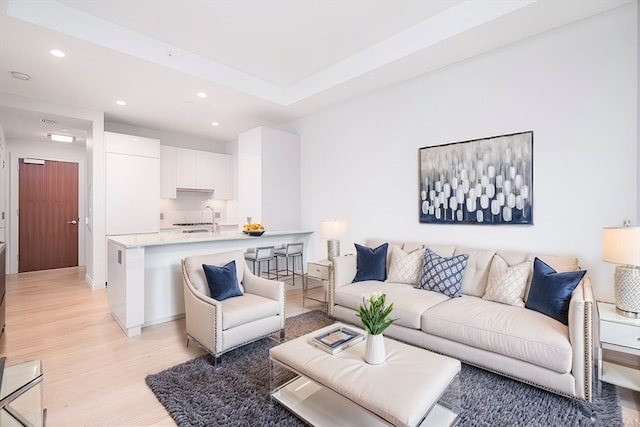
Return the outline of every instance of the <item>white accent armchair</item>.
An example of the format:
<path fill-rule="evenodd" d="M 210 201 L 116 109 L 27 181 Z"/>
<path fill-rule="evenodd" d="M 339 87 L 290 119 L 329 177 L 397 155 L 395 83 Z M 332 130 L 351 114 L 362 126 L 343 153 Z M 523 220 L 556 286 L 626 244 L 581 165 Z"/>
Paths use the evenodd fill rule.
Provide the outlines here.
<path fill-rule="evenodd" d="M 279 332 L 280 340 L 284 338 L 285 306 L 284 282 L 263 279 L 254 275 L 247 266 L 243 252 L 238 250 L 229 252 L 187 257 L 182 260 L 182 266 L 185 302 L 187 342 L 194 340 L 215 357 L 217 363 L 221 354 L 248 343 Z M 244 295 L 219 301 L 211 298 L 209 289 L 202 264 L 222 266 L 235 259 L 239 285 Z"/>

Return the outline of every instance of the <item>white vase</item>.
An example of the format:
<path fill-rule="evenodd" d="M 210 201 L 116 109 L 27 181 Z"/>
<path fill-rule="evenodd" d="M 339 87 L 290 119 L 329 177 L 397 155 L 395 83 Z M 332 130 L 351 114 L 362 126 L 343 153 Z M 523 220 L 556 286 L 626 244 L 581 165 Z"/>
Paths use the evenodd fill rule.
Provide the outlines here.
<path fill-rule="evenodd" d="M 385 362 L 386 356 L 383 334 L 378 334 L 376 335 L 367 335 L 366 346 L 365 361 L 369 364 L 375 365 L 379 365 Z"/>

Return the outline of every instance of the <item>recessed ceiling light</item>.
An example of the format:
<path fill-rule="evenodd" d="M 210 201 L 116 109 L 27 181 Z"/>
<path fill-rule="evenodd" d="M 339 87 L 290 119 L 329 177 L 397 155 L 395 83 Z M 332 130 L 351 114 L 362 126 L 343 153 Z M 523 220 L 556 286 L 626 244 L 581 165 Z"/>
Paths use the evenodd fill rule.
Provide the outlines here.
<path fill-rule="evenodd" d="M 60 142 L 71 143 L 73 142 L 75 138 L 74 136 L 49 133 L 48 136 L 52 141 Z"/>
<path fill-rule="evenodd" d="M 58 49 L 53 49 L 49 52 L 54 56 L 60 58 L 62 58 L 66 56 L 64 52 Z"/>
<path fill-rule="evenodd" d="M 214 121 L 210 123 L 212 124 L 210 125 L 215 126 L 219 126 L 219 122 Z"/>
<path fill-rule="evenodd" d="M 11 71 L 10 73 L 12 77 L 19 80 L 26 81 L 30 80 L 30 76 L 28 74 L 16 71 Z"/>
<path fill-rule="evenodd" d="M 43 117 L 40 121 L 44 124 L 51 125 L 56 125 L 58 122 L 55 120 L 48 119 L 44 118 Z"/>
<path fill-rule="evenodd" d="M 203 92 L 199 92 L 198 94 L 197 92 L 197 96 L 201 98 L 206 98 L 207 96 L 207 94 Z"/>
<path fill-rule="evenodd" d="M 116 100 L 116 104 L 117 104 L 121 106 L 125 106 L 126 104 L 126 102 L 122 100 L 118 100 L 117 102 Z"/>

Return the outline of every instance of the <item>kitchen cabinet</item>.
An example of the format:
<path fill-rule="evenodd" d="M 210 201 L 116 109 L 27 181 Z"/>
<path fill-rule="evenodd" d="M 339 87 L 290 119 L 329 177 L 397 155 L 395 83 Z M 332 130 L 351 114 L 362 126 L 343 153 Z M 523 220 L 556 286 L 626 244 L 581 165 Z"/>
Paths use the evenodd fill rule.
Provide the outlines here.
<path fill-rule="evenodd" d="M 233 192 L 233 156 L 224 154 L 214 153 L 210 153 L 209 160 L 211 164 L 212 176 L 214 187 L 214 199 L 220 199 L 227 200 L 234 199 Z"/>
<path fill-rule="evenodd" d="M 213 192 L 213 199 L 233 199 L 233 157 L 229 155 L 181 148 L 176 148 L 176 186 L 178 190 L 205 191 Z"/>
<path fill-rule="evenodd" d="M 160 144 L 159 140 L 109 132 L 105 132 L 106 196 L 106 235 L 113 235 L 158 232 L 160 223 L 159 217 L 160 205 Z"/>
<path fill-rule="evenodd" d="M 176 150 L 177 154 L 176 159 L 177 174 L 176 183 L 177 188 L 184 189 L 205 189 L 197 187 L 196 168 L 197 151 L 187 149 L 177 148 Z"/>
<path fill-rule="evenodd" d="M 267 230 L 290 230 L 299 229 L 301 225 L 301 191 L 300 146 L 299 135 L 265 127 L 260 127 L 238 135 L 238 192 L 236 196 L 238 203 L 238 220 L 244 223 L 247 217 L 251 217 L 253 222 L 261 222 Z"/>
<path fill-rule="evenodd" d="M 176 198 L 177 194 L 176 190 L 177 186 L 177 148 L 175 147 L 160 145 L 160 198 Z"/>

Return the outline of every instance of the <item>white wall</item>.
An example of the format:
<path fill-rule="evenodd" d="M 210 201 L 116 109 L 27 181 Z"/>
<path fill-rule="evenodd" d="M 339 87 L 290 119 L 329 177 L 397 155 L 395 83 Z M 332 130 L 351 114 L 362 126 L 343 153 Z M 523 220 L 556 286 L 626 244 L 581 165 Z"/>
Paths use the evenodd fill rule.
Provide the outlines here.
<path fill-rule="evenodd" d="M 636 3 L 460 63 L 281 126 L 301 135 L 303 182 L 303 227 L 318 230 L 321 219 L 342 218 L 348 220 L 349 236 L 342 240 L 342 253 L 353 252 L 353 242 L 363 242 L 368 236 L 430 242 L 446 242 L 477 247 L 516 249 L 538 253 L 577 255 L 590 275 L 599 298 L 612 300 L 613 266 L 601 262 L 601 227 L 621 224 L 624 219 L 637 220 L 637 66 Z M 418 148 L 522 131 L 534 130 L 534 226 L 433 225 L 418 223 Z M 309 257 L 321 258 L 326 255 L 325 243 L 316 232 Z"/>

